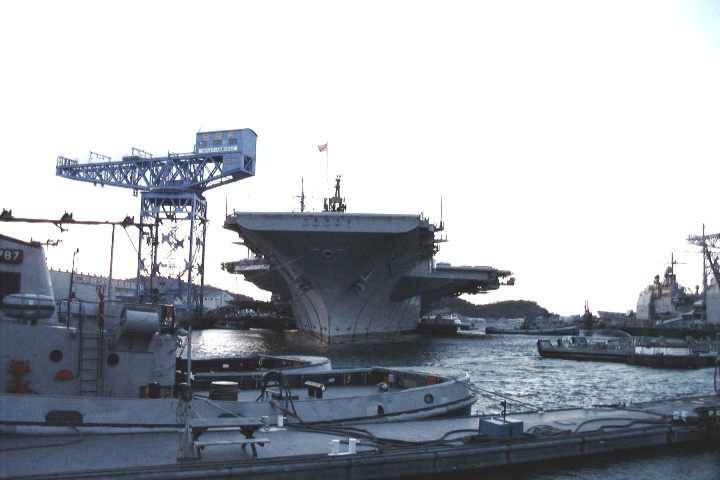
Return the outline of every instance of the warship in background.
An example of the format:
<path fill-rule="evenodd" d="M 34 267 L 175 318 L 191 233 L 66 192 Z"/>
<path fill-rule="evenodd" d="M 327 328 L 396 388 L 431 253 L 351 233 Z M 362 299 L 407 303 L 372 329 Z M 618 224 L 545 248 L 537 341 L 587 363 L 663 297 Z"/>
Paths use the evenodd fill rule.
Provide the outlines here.
<path fill-rule="evenodd" d="M 717 256 L 712 253 L 708 240 L 715 238 L 720 241 L 720 235 L 706 236 L 689 237 L 689 242 L 702 247 L 704 268 L 703 283 L 702 289 L 697 285 L 693 292 L 678 283 L 675 268 L 676 262 L 673 255 L 662 277 L 656 275 L 652 283 L 639 294 L 636 311 L 625 313 L 599 311 L 597 322 L 591 328 L 609 327 L 623 330 L 633 335 L 650 336 L 695 337 L 712 336 L 720 333 L 720 290 L 718 286 L 720 278 Z"/>
<path fill-rule="evenodd" d="M 636 317 L 639 322 L 648 323 L 655 325 L 667 325 L 673 323 L 699 321 L 705 320 L 705 303 L 703 299 L 703 294 L 699 291 L 699 287 L 695 287 L 695 292 L 691 292 L 678 283 L 674 268 L 677 263 L 672 256 L 670 265 L 666 269 L 661 281 L 659 274 L 655 276 L 653 283 L 640 293 L 637 304 Z"/>
<path fill-rule="evenodd" d="M 435 263 L 434 257 L 444 239 L 436 235 L 444 229 L 442 220 L 437 226 L 421 215 L 346 213 L 347 205 L 340 192 L 341 178 L 337 176 L 333 196 L 325 199 L 323 212 L 304 212 L 304 191 L 301 195 L 301 211 L 290 213 L 235 212 L 226 218 L 225 228 L 238 233 L 244 245 L 255 255 L 251 258 L 222 264 L 228 272 L 240 274 L 260 288 L 272 292 L 272 302 L 290 304 L 298 329 L 326 343 L 356 342 L 377 339 L 387 339 L 389 335 L 416 331 L 422 311 L 439 298 L 467 293 L 474 294 L 496 289 L 502 284 L 514 284 L 511 272 L 486 266 L 472 267 L 454 267 L 446 263 Z"/>

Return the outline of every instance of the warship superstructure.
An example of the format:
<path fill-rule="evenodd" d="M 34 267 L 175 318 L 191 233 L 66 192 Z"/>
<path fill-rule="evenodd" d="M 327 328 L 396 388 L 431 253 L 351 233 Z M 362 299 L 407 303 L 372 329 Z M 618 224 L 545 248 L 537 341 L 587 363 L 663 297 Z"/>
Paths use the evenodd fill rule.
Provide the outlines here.
<path fill-rule="evenodd" d="M 641 292 L 638 298 L 636 317 L 641 322 L 651 322 L 655 324 L 671 323 L 683 320 L 701 320 L 705 318 L 704 311 L 703 296 L 697 289 L 693 294 L 678 283 L 674 268 L 676 262 L 672 259 L 670 265 L 666 269 L 662 281 L 659 275 L 655 276 L 653 283 Z"/>
<path fill-rule="evenodd" d="M 340 176 L 336 180 L 334 196 L 325 200 L 323 212 L 268 213 L 252 212 L 235 212 L 226 218 L 225 228 L 236 231 L 253 254 L 253 258 L 223 264 L 227 271 L 244 275 L 247 280 L 273 293 L 273 302 L 289 302 L 299 330 L 308 333 L 326 343 L 365 341 L 374 338 L 387 338 L 389 334 L 415 331 L 423 306 L 441 297 L 466 293 L 478 293 L 499 288 L 502 279 L 510 276 L 510 272 L 488 267 L 453 267 L 448 264 L 435 263 L 433 258 L 442 239 L 435 235 L 443 229 L 420 215 L 346 213 L 347 206 L 340 192 Z"/>

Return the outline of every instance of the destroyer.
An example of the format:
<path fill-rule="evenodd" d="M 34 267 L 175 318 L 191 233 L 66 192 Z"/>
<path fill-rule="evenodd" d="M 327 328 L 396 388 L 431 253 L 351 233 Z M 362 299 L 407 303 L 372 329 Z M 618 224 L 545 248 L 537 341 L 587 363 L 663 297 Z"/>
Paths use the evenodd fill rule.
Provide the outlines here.
<path fill-rule="evenodd" d="M 676 260 L 672 255 L 663 276 L 656 275 L 652 283 L 639 294 L 636 312 L 623 313 L 613 312 L 598 312 L 600 318 L 586 326 L 594 329 L 607 328 L 623 330 L 635 336 L 660 336 L 681 338 L 692 337 L 698 338 L 713 337 L 720 333 L 720 291 L 719 287 L 720 271 L 717 255 L 710 250 L 709 239 L 720 240 L 720 235 L 704 235 L 690 238 L 691 242 L 703 247 L 704 271 L 701 287 L 697 285 L 693 291 L 679 284 L 675 271 Z"/>
<path fill-rule="evenodd" d="M 435 235 L 444 229 L 419 215 L 347 213 L 345 200 L 340 193 L 340 177 L 336 178 L 334 197 L 325 199 L 323 212 L 275 213 L 237 212 L 227 217 L 225 228 L 237 232 L 247 247 L 256 255 L 252 258 L 223 264 L 227 272 L 244 274 L 246 279 L 262 289 L 272 291 L 274 302 L 290 304 L 298 329 L 328 343 L 365 341 L 374 338 L 387 338 L 389 334 L 416 331 L 421 311 L 439 298 L 464 293 L 478 293 L 499 288 L 502 279 L 510 276 L 510 272 L 488 267 L 455 267 L 433 261 L 442 240 Z"/>

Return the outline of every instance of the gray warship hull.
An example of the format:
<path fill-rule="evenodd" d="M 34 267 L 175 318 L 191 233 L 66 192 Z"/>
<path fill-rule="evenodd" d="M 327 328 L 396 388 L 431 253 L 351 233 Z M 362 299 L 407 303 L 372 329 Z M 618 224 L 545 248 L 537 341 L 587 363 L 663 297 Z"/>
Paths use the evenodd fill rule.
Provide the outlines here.
<path fill-rule="evenodd" d="M 285 301 L 291 305 L 298 329 L 327 343 L 353 342 L 379 339 L 416 330 L 424 298 L 437 293 L 444 295 L 464 291 L 474 292 L 499 287 L 499 277 L 510 272 L 500 272 L 489 267 L 464 268 L 461 272 L 451 272 L 448 266 L 436 270 L 432 259 L 436 251 L 435 227 L 428 220 L 416 215 L 358 214 L 323 212 L 319 213 L 236 213 L 228 217 L 225 227 L 238 233 L 245 243 L 259 258 L 224 265 L 228 271 L 241 274 L 261 288 L 272 290 L 275 301 Z"/>
<path fill-rule="evenodd" d="M 467 412 L 476 399 L 467 384 L 468 374 L 397 368 L 330 369 L 330 362 L 322 357 L 256 355 L 191 361 L 187 356 L 177 359 L 177 350 L 185 334 L 176 330 L 172 306 L 126 305 L 120 317 L 107 316 L 104 301 L 93 304 L 73 298 L 65 315 L 59 316 L 43 249 L 38 242 L 24 242 L 0 234 L 0 372 L 0 433 L 78 433 L 78 429 L 99 433 L 157 430 L 176 431 L 187 422 L 198 428 L 225 428 L 248 422 L 261 426 L 260 418 L 291 414 L 290 422 L 369 421 L 385 422 Z M 192 407 L 182 399 L 189 367 L 194 366 Z M 182 350 L 189 356 L 191 350 L 189 342 Z"/>

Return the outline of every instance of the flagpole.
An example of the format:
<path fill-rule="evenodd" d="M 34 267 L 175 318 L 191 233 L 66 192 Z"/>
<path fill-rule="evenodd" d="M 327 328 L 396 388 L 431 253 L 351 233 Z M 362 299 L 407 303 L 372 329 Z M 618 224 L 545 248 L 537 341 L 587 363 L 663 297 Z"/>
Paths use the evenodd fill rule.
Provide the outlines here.
<path fill-rule="evenodd" d="M 325 150 L 326 156 L 326 187 L 328 188 L 330 187 L 329 180 L 329 143 L 327 139 L 326 140 L 326 146 Z"/>

